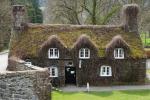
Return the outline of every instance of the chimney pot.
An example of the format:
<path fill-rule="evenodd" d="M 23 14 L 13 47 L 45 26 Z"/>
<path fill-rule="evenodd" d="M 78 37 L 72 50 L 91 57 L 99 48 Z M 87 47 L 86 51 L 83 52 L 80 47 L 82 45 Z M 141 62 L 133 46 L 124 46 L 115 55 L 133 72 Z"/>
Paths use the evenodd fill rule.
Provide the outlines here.
<path fill-rule="evenodd" d="M 122 10 L 122 14 L 123 24 L 125 28 L 126 31 L 131 32 L 137 32 L 138 34 L 138 20 L 139 6 L 136 4 L 126 4 L 128 5 L 124 5 Z"/>
<path fill-rule="evenodd" d="M 25 22 L 25 6 L 23 5 L 13 5 L 13 10 L 12 8 L 13 17 L 12 15 L 13 19 L 13 25 L 14 29 L 18 29 L 19 30 L 23 28 L 24 28 Z"/>

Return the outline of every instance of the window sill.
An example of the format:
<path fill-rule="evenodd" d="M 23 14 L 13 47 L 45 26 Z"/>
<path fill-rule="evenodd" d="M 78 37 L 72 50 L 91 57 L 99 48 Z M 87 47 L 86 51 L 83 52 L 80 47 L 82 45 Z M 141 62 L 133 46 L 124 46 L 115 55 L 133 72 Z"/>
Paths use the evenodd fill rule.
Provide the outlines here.
<path fill-rule="evenodd" d="M 116 59 L 124 59 L 124 57 L 122 58 L 113 58 Z"/>
<path fill-rule="evenodd" d="M 99 75 L 102 77 L 112 77 L 112 75 Z"/>
<path fill-rule="evenodd" d="M 48 76 L 52 78 L 57 78 L 59 76 Z"/>
<path fill-rule="evenodd" d="M 79 57 L 79 59 L 90 59 L 90 57 Z"/>
<path fill-rule="evenodd" d="M 52 58 L 47 58 L 50 59 L 58 59 L 60 58 L 56 58 L 50 57 Z"/>

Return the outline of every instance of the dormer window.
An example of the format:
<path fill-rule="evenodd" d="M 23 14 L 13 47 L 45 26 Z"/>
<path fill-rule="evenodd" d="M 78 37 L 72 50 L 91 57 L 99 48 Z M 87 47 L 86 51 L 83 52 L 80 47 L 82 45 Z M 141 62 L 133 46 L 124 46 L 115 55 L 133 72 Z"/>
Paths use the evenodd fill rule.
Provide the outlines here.
<path fill-rule="evenodd" d="M 86 48 L 81 48 L 79 51 L 79 58 L 84 59 L 89 59 L 90 57 L 90 49 Z"/>
<path fill-rule="evenodd" d="M 51 59 L 58 59 L 59 57 L 59 49 L 55 48 L 50 48 L 48 52 L 48 58 Z"/>
<path fill-rule="evenodd" d="M 122 48 L 115 48 L 114 51 L 114 58 L 117 59 L 124 59 L 124 49 Z"/>

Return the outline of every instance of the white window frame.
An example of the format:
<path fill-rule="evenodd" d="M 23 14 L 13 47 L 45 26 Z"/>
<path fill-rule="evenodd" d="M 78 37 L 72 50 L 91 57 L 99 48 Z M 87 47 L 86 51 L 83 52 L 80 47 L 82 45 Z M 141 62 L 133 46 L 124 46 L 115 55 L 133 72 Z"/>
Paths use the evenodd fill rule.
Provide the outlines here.
<path fill-rule="evenodd" d="M 59 49 L 57 48 L 49 48 L 48 53 L 48 58 L 51 59 L 58 59 L 59 57 Z M 57 49 L 57 56 L 55 53 Z M 51 56 L 51 52 L 52 50 L 52 54 Z"/>
<path fill-rule="evenodd" d="M 124 49 L 122 48 L 115 48 L 114 51 L 114 58 L 117 59 L 124 59 Z"/>
<path fill-rule="evenodd" d="M 50 75 L 50 77 L 58 77 L 58 68 L 56 67 L 50 67 L 49 69 Z M 54 76 L 53 74 L 52 70 L 53 71 L 54 69 Z"/>
<path fill-rule="evenodd" d="M 79 51 L 79 58 L 82 59 L 89 59 L 90 57 L 90 49 L 86 48 L 81 48 Z M 88 52 L 88 56 L 86 56 L 86 52 L 87 54 Z M 86 51 L 87 49 L 87 52 Z M 82 54 L 81 55 L 81 53 L 82 53 Z"/>
<path fill-rule="evenodd" d="M 107 77 L 113 76 L 112 75 L 112 70 L 110 66 L 103 65 L 102 67 L 101 65 L 100 72 L 100 76 Z"/>

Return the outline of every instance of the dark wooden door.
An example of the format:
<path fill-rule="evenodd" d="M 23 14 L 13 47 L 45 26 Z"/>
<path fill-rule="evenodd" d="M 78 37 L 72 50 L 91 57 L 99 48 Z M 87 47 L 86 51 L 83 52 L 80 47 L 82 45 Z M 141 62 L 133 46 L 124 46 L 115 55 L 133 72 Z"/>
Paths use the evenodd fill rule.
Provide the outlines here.
<path fill-rule="evenodd" d="M 65 70 L 65 83 L 68 84 L 76 84 L 76 72 L 75 67 L 66 67 Z"/>

